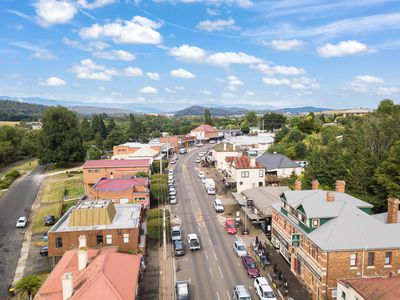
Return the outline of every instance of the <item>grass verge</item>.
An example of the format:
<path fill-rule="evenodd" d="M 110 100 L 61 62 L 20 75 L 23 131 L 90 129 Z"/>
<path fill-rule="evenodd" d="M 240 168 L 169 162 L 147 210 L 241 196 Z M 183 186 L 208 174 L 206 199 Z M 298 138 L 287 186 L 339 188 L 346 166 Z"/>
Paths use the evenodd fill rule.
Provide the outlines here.
<path fill-rule="evenodd" d="M 44 226 L 44 220 L 45 216 L 50 215 L 54 215 L 57 221 L 60 218 L 61 214 L 62 206 L 62 202 L 56 202 L 58 203 L 54 203 L 46 205 L 42 205 L 38 211 L 34 218 L 33 230 L 33 234 L 46 232 L 52 227 L 48 226 Z"/>

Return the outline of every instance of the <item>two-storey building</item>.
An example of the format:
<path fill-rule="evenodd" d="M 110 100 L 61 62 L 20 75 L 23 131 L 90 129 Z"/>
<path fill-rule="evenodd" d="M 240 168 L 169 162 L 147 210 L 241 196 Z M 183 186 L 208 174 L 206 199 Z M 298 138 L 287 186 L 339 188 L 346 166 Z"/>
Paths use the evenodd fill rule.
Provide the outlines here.
<path fill-rule="evenodd" d="M 345 193 L 345 181 L 336 181 L 336 191 L 330 192 L 319 189 L 319 182 L 314 180 L 312 184 L 313 190 L 301 190 L 301 182 L 295 182 L 295 190 L 282 193 L 280 203 L 272 204 L 272 235 L 271 240 L 274 245 L 290 265 L 290 269 L 304 285 L 308 287 L 313 299 L 337 299 L 337 280 L 344 278 L 369 277 L 379 275 L 386 276 L 392 273 L 398 273 L 400 269 L 400 245 L 398 216 L 399 200 L 391 198 L 388 201 L 388 213 L 372 215 L 372 205 Z"/>

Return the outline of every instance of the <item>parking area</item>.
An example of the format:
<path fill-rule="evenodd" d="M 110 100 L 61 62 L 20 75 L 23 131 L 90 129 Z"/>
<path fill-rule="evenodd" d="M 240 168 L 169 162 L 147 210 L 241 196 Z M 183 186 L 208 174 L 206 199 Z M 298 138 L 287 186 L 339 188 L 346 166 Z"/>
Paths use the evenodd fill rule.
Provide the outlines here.
<path fill-rule="evenodd" d="M 42 247 L 47 245 L 47 242 L 42 239 L 40 234 L 32 234 L 32 236 L 28 255 L 28 259 L 27 259 L 24 271 L 24 276 L 32 274 L 37 274 L 50 273 L 51 269 L 51 265 L 50 260 L 47 256 L 40 256 L 40 250 Z"/>

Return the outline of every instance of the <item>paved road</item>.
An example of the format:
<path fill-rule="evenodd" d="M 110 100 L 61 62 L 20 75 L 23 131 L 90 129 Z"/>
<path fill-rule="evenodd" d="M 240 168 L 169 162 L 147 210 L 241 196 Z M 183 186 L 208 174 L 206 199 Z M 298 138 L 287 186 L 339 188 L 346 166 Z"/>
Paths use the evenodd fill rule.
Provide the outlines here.
<path fill-rule="evenodd" d="M 16 181 L 0 199 L 0 286 L 0 299 L 5 299 L 8 294 L 8 285 L 12 282 L 20 252 L 24 235 L 24 229 L 17 229 L 15 226 L 17 219 L 21 216 L 29 216 L 31 207 L 36 197 L 40 184 L 42 175 L 45 170 L 45 166 L 39 166 L 26 176 Z"/>
<path fill-rule="evenodd" d="M 197 233 L 201 240 L 202 250 L 191 252 L 186 248 L 186 255 L 182 257 L 176 258 L 175 262 L 177 270 L 177 280 L 191 280 L 191 295 L 193 299 L 214 299 L 218 300 L 227 299 L 232 300 L 232 288 L 238 284 L 245 284 L 249 289 L 252 285 L 253 281 L 247 277 L 246 273 L 241 264 L 241 260 L 237 258 L 232 249 L 232 245 L 237 237 L 226 234 L 223 225 L 223 219 L 214 210 L 212 204 L 216 196 L 210 196 L 206 194 L 204 187 L 197 175 L 198 165 L 194 163 L 199 151 L 204 150 L 204 146 L 202 149 L 196 149 L 183 156 L 180 157 L 175 167 L 175 178 L 177 189 L 177 194 L 178 204 L 172 207 L 172 214 L 180 217 L 183 231 L 184 239 L 188 233 Z M 186 240 L 184 245 L 188 246 Z M 256 299 L 254 293 L 252 298 Z"/>

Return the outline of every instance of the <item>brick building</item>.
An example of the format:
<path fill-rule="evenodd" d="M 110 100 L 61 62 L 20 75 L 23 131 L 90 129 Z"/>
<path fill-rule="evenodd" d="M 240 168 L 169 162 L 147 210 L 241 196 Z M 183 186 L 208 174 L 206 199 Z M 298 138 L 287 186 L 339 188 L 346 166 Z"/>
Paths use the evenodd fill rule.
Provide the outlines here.
<path fill-rule="evenodd" d="M 138 204 L 142 205 L 144 208 L 148 208 L 150 204 L 150 199 L 149 182 L 148 178 L 139 178 L 117 179 L 111 179 L 101 178 L 89 191 L 88 196 L 93 199 L 97 199 L 110 200 L 116 204 L 125 204 L 129 203 Z"/>
<path fill-rule="evenodd" d="M 280 203 L 272 204 L 272 229 L 271 242 L 288 262 L 291 270 L 297 277 L 309 290 L 312 295 L 312 299 L 337 299 L 337 280 L 344 278 L 369 277 L 378 275 L 387 276 L 400 270 L 400 245 L 398 216 L 399 200 L 395 199 L 388 199 L 388 213 L 372 215 L 372 205 L 345 193 L 345 181 L 336 181 L 336 192 L 327 192 L 319 189 L 319 181 L 313 180 L 313 190 L 301 190 L 301 182 L 295 182 L 295 191 L 285 191 L 280 198 Z"/>
<path fill-rule="evenodd" d="M 139 250 L 142 213 L 141 205 L 133 204 L 116 204 L 115 206 L 111 200 L 85 200 L 78 203 L 77 206 L 68 210 L 48 232 L 48 254 L 52 257 L 61 257 L 66 251 L 77 248 L 79 236 L 85 235 L 88 247 L 99 248 L 106 246 L 116 246 L 119 251 L 124 252 L 130 252 Z"/>
<path fill-rule="evenodd" d="M 162 144 L 160 143 L 151 143 L 145 144 L 132 142 L 128 142 L 120 145 L 113 146 L 113 156 L 120 155 L 132 154 L 139 150 L 143 148 L 149 148 L 159 153 L 161 152 Z"/>
<path fill-rule="evenodd" d="M 83 178 L 85 190 L 84 192 L 88 194 L 90 190 L 101 178 L 114 179 L 127 178 L 131 178 L 135 176 L 138 172 L 144 172 L 150 174 L 150 160 L 146 159 L 138 159 L 136 160 L 92 160 L 86 161 L 83 167 Z"/>
<path fill-rule="evenodd" d="M 191 129 L 190 135 L 196 137 L 197 140 L 207 140 L 211 138 L 218 138 L 219 136 L 219 130 L 207 124 L 203 124 L 205 125 L 201 125 L 192 130 Z"/>
<path fill-rule="evenodd" d="M 165 143 L 169 144 L 176 150 L 180 149 L 181 148 L 187 147 L 195 145 L 196 141 L 196 139 L 194 136 L 178 135 L 173 135 L 175 136 L 170 136 L 160 137 L 159 139 L 161 143 Z"/>

